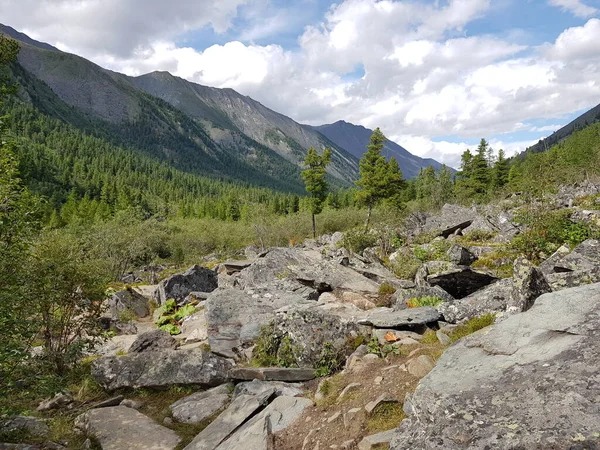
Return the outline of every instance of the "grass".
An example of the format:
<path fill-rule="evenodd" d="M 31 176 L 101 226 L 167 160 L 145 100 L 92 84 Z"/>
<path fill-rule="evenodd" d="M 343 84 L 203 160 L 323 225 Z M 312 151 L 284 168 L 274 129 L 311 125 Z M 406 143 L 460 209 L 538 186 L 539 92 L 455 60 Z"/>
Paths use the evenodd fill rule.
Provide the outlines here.
<path fill-rule="evenodd" d="M 434 330 L 428 330 L 423 336 L 420 342 L 421 344 L 426 345 L 434 345 L 439 343 L 436 333 Z"/>
<path fill-rule="evenodd" d="M 378 293 L 382 295 L 390 295 L 395 293 L 396 292 L 396 288 L 391 285 L 387 283 L 383 283 L 379 288 L 379 289 Z"/>
<path fill-rule="evenodd" d="M 407 301 L 408 308 L 412 308 L 425 307 L 427 306 L 432 307 L 438 306 L 445 301 L 439 297 L 435 296 L 423 296 L 425 297 L 412 298 Z"/>
<path fill-rule="evenodd" d="M 496 315 L 493 313 L 489 313 L 479 317 L 475 317 L 458 326 L 450 335 L 451 341 L 454 342 L 462 338 L 491 325 L 495 322 Z"/>
<path fill-rule="evenodd" d="M 422 262 L 417 258 L 414 255 L 402 252 L 399 252 L 397 256 L 394 260 L 387 263 L 388 267 L 398 278 L 406 280 L 414 280 L 414 279 L 419 268 L 422 266 Z"/>
<path fill-rule="evenodd" d="M 499 249 L 491 253 L 482 256 L 472 264 L 472 267 L 476 269 L 484 269 L 488 270 L 498 277 L 503 278 L 508 278 L 513 276 L 513 265 L 514 261 L 518 255 L 518 253 L 509 249 Z"/>
<path fill-rule="evenodd" d="M 366 426 L 369 433 L 373 434 L 393 429 L 399 426 L 402 420 L 406 417 L 401 404 L 396 402 L 383 402 L 374 409 L 369 418 Z"/>
<path fill-rule="evenodd" d="M 319 400 L 315 400 L 316 405 L 321 408 L 327 408 L 335 404 L 336 400 L 346 384 L 344 377 L 341 373 L 339 373 L 332 376 L 324 381 L 321 386 L 320 392 L 323 396 L 323 398 Z"/>

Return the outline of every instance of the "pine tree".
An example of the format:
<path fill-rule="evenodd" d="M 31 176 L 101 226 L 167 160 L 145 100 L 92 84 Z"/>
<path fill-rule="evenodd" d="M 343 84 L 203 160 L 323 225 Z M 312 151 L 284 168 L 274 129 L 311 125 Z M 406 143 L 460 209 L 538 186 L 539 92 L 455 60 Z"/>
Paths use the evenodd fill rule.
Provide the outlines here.
<path fill-rule="evenodd" d="M 322 210 L 327 196 L 329 187 L 326 178 L 326 167 L 331 161 L 331 149 L 325 149 L 322 155 L 319 155 L 314 148 L 309 147 L 304 163 L 307 169 L 303 170 L 302 175 L 307 191 L 310 195 L 310 209 L 312 217 L 312 221 L 313 237 L 316 238 L 316 227 L 315 216 L 319 214 Z"/>
<path fill-rule="evenodd" d="M 381 153 L 387 140 L 379 128 L 375 128 L 366 151 L 359 163 L 359 169 L 360 177 L 356 184 L 360 189 L 356 193 L 356 201 L 368 207 L 368 214 L 365 223 L 365 231 L 367 230 L 370 223 L 373 207 L 377 205 L 380 201 L 386 199 L 390 200 L 399 198 L 401 192 L 405 185 L 402 175 L 397 162 L 393 157 L 388 163 Z"/>
<path fill-rule="evenodd" d="M 481 139 L 477 152 L 473 158 L 472 168 L 473 166 L 472 178 L 475 183 L 475 188 L 478 194 L 485 194 L 490 183 L 490 171 L 487 159 L 488 144 L 485 139 Z"/>
<path fill-rule="evenodd" d="M 509 180 L 509 176 L 510 168 L 508 159 L 506 159 L 504 150 L 500 148 L 498 155 L 493 171 L 494 176 L 493 182 L 495 188 L 501 188 L 507 184 Z"/>

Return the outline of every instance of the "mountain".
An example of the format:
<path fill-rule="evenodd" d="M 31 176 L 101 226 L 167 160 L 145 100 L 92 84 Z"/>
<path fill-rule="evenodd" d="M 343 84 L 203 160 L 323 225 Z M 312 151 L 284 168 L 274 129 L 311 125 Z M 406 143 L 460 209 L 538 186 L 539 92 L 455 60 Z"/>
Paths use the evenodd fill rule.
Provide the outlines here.
<path fill-rule="evenodd" d="M 339 146 L 347 150 L 359 160 L 365 152 L 373 131 L 362 126 L 352 124 L 342 120 L 331 124 L 312 127 Z M 442 164 L 430 158 L 421 158 L 412 154 L 401 146 L 391 140 L 387 140 L 383 150 L 383 154 L 388 157 L 395 157 L 405 178 L 409 179 L 416 177 L 421 169 L 431 166 L 436 170 L 441 170 Z"/>
<path fill-rule="evenodd" d="M 21 87 L 21 97 L 49 116 L 57 118 L 91 134 L 107 139 L 114 145 L 125 146 L 167 162 L 179 170 L 226 179 L 239 180 L 288 192 L 303 192 L 303 187 L 300 172 L 306 149 L 311 145 L 318 149 L 332 146 L 334 156 L 330 171 L 333 186 L 348 186 L 357 178 L 358 160 L 313 129 L 299 124 L 230 89 L 214 89 L 188 82 L 165 73 L 158 72 L 134 78 L 105 69 L 81 57 L 66 53 L 32 40 L 8 27 L 2 27 L 0 31 L 22 42 L 17 64 L 13 68 L 13 74 Z"/>
<path fill-rule="evenodd" d="M 548 137 L 539 141 L 539 142 L 526 150 L 530 152 L 542 152 L 548 150 L 554 145 L 562 141 L 575 132 L 595 123 L 600 121 L 600 104 L 580 116 Z"/>
<path fill-rule="evenodd" d="M 42 49 L 55 51 L 59 51 L 57 48 L 45 43 L 37 41 L 31 38 L 25 34 L 20 32 L 9 26 L 4 25 L 0 23 L 0 33 L 4 34 L 14 39 L 19 41 Z"/>

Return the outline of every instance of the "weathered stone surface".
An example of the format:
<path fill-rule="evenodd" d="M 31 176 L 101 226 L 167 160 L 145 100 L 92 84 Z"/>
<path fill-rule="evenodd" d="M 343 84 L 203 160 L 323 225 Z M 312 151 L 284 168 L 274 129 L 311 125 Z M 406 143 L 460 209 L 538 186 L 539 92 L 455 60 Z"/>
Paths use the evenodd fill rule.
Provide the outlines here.
<path fill-rule="evenodd" d="M 513 282 L 511 296 L 507 307 L 510 312 L 522 312 L 531 308 L 538 297 L 545 293 L 551 292 L 551 288 L 541 272 L 532 265 L 528 260 L 523 257 L 519 257 L 514 261 Z"/>
<path fill-rule="evenodd" d="M 389 308 L 379 308 L 368 314 L 365 318 L 358 321 L 359 324 L 368 325 L 378 328 L 383 328 L 398 329 L 419 327 L 436 321 L 441 318 L 441 314 L 433 307 L 421 307 L 419 308 L 413 308 L 399 311 L 395 311 Z"/>
<path fill-rule="evenodd" d="M 445 204 L 442 208 L 439 215 L 428 217 L 425 222 L 424 231 L 430 232 L 436 230 L 440 230 L 442 236 L 447 237 L 453 234 L 458 230 L 464 229 L 470 226 L 473 221 L 478 215 L 475 209 L 466 208 L 455 205 Z"/>
<path fill-rule="evenodd" d="M 387 329 L 373 329 L 372 334 L 374 336 L 377 338 L 380 345 L 386 345 L 394 343 L 402 340 L 408 338 L 418 341 L 422 339 L 423 335 L 410 331 L 403 331 L 391 329 Z"/>
<path fill-rule="evenodd" d="M 244 269 L 250 266 L 253 262 L 253 260 L 228 260 L 221 264 L 225 269 L 227 274 L 230 275 L 240 272 Z"/>
<path fill-rule="evenodd" d="M 136 317 L 141 318 L 147 317 L 150 313 L 148 302 L 148 299 L 131 288 L 129 288 L 115 293 L 107 300 L 108 314 L 114 319 L 119 319 L 120 315 L 125 312 L 132 312 Z"/>
<path fill-rule="evenodd" d="M 249 422 L 249 426 L 244 426 L 228 439 L 220 444 L 216 450 L 237 450 L 241 449 L 264 450 L 273 450 L 272 434 L 270 417 L 261 417 L 260 420 L 253 420 Z"/>
<path fill-rule="evenodd" d="M 357 293 L 348 291 L 341 293 L 341 302 L 346 303 L 352 304 L 363 310 L 367 310 L 375 308 L 376 306 L 373 299 L 369 298 L 362 294 Z"/>
<path fill-rule="evenodd" d="M 192 292 L 196 291 L 205 292 L 212 292 L 218 287 L 218 277 L 215 271 L 196 265 L 190 268 L 181 274 L 176 274 L 160 282 L 154 296 L 158 303 L 162 304 L 167 300 L 171 298 L 175 299 L 178 303 L 182 303 L 187 296 Z"/>
<path fill-rule="evenodd" d="M 186 343 L 201 342 L 208 339 L 208 327 L 206 317 L 206 309 L 201 309 L 185 319 L 184 320 L 180 327 L 181 333 L 178 337 L 185 340 Z"/>
<path fill-rule="evenodd" d="M 67 448 L 57 443 L 51 442 L 47 442 L 42 444 L 22 444 L 4 443 L 0 443 L 0 450 L 62 450 Z"/>
<path fill-rule="evenodd" d="M 162 330 L 149 331 L 138 336 L 136 340 L 131 345 L 129 349 L 129 353 L 139 353 L 151 351 L 155 351 L 173 349 L 177 348 L 178 342 L 168 333 Z"/>
<path fill-rule="evenodd" d="M 466 297 L 499 279 L 487 273 L 475 270 L 465 266 L 458 266 L 448 262 L 438 261 L 434 261 L 425 264 L 419 271 L 417 284 L 423 286 L 425 282 L 432 286 L 438 286 L 455 298 L 460 299 Z"/>
<path fill-rule="evenodd" d="M 600 383 L 596 382 L 600 368 L 598 356 L 600 349 L 600 283 L 542 295 L 531 309 L 458 341 L 443 354 L 436 366 L 421 382 L 405 406 L 412 414 L 396 432 L 391 445 L 392 449 L 530 449 L 550 449 L 597 448 L 600 444 L 598 425 L 600 421 Z"/>
<path fill-rule="evenodd" d="M 173 450 L 181 440 L 174 431 L 157 424 L 145 415 L 133 409 L 121 406 L 90 410 L 77 418 L 75 422 L 76 426 L 85 433 L 98 439 L 103 450 Z"/>
<path fill-rule="evenodd" d="M 55 409 L 59 409 L 68 405 L 73 402 L 73 397 L 69 394 L 58 393 L 53 397 L 45 400 L 41 402 L 37 408 L 37 411 L 47 411 Z"/>
<path fill-rule="evenodd" d="M 170 409 L 174 419 L 181 423 L 196 424 L 201 422 L 209 418 L 225 407 L 229 403 L 230 395 L 233 389 L 233 384 L 229 383 L 204 391 L 195 393 L 185 397 L 170 405 Z"/>
<path fill-rule="evenodd" d="M 302 296 L 292 293 L 277 291 L 262 294 L 251 291 L 247 292 L 235 289 L 225 288 L 219 288 L 211 294 L 206 305 L 206 318 L 208 326 L 208 339 L 212 352 L 231 358 L 239 357 L 242 348 L 251 344 L 259 334 L 261 326 L 265 325 L 274 320 L 276 310 L 284 306 L 302 301 Z"/>
<path fill-rule="evenodd" d="M 435 365 L 435 362 L 431 356 L 427 355 L 421 355 L 408 361 L 407 365 L 407 369 L 410 374 L 418 378 L 422 378 L 423 377 L 432 370 Z"/>
<path fill-rule="evenodd" d="M 259 395 L 267 391 L 272 389 L 275 391 L 275 395 L 291 397 L 301 396 L 304 394 L 303 385 L 300 383 L 289 383 L 277 381 L 265 381 L 256 379 L 248 382 L 242 382 L 236 385 L 233 394 L 233 399 L 241 395 Z"/>
<path fill-rule="evenodd" d="M 274 392 L 266 392 L 259 396 L 246 395 L 242 395 L 233 400 L 227 409 L 222 413 L 210 424 L 194 438 L 192 442 L 186 446 L 184 450 L 214 450 L 254 413 L 260 408 L 268 403 Z"/>
<path fill-rule="evenodd" d="M 341 355 L 348 355 L 350 350 L 347 344 L 348 340 L 362 335 L 366 336 L 366 330 L 361 330 L 357 323 L 358 319 L 364 317 L 367 312 L 361 310 L 353 305 L 336 303 L 318 304 L 314 302 L 306 302 L 278 309 L 275 325 L 278 333 L 288 337 L 294 349 L 294 355 L 300 367 L 315 367 L 323 352 L 329 348 Z"/>
<path fill-rule="evenodd" d="M 400 310 L 408 308 L 407 300 L 428 296 L 440 297 L 445 302 L 452 302 L 456 299 L 439 286 L 433 286 L 426 285 L 418 287 L 399 289 L 393 294 L 392 299 L 395 299 L 394 310 Z"/>
<path fill-rule="evenodd" d="M 0 433 L 10 433 L 23 432 L 29 435 L 37 437 L 45 437 L 49 432 L 49 428 L 45 421 L 36 417 L 22 416 L 16 416 L 4 421 L 0 418 Z"/>
<path fill-rule="evenodd" d="M 436 337 L 437 337 L 439 342 L 443 345 L 446 346 L 451 344 L 451 340 L 449 336 L 441 331 L 439 329 L 436 333 Z"/>
<path fill-rule="evenodd" d="M 546 279 L 551 287 L 553 291 L 558 291 L 579 286 L 600 282 L 600 267 L 596 267 L 588 270 L 580 270 L 571 272 L 551 273 L 546 275 Z"/>
<path fill-rule="evenodd" d="M 600 267 L 600 240 L 586 240 L 578 246 L 569 254 L 562 258 L 554 264 L 554 272 L 585 271 Z"/>
<path fill-rule="evenodd" d="M 280 368 L 276 367 L 264 368 L 253 368 L 249 367 L 243 368 L 233 368 L 230 373 L 231 378 L 235 380 L 251 380 L 274 381 L 296 382 L 301 381 L 307 381 L 314 378 L 314 369 L 308 368 Z"/>
<path fill-rule="evenodd" d="M 557 251 L 539 265 L 539 270 L 545 275 L 550 274 L 555 272 L 555 264 L 559 262 L 562 258 L 572 252 L 568 245 L 564 244 Z"/>
<path fill-rule="evenodd" d="M 99 358 L 93 362 L 92 375 L 107 391 L 126 387 L 157 387 L 184 384 L 207 386 L 214 386 L 228 382 L 228 373 L 231 367 L 231 362 L 213 354 L 196 349 L 194 350 L 175 350 L 137 353 L 121 356 Z"/>
<path fill-rule="evenodd" d="M 111 398 L 96 403 L 92 405 L 92 408 L 102 408 L 109 407 L 118 406 L 122 403 L 124 399 L 124 395 L 118 395 Z"/>
<path fill-rule="evenodd" d="M 388 444 L 392 439 L 394 434 L 394 430 L 389 430 L 373 435 L 367 436 L 361 440 L 361 441 L 358 445 L 358 450 L 371 450 L 376 448 L 380 448 L 381 445 Z"/>
<path fill-rule="evenodd" d="M 387 403 L 398 403 L 397 399 L 388 393 L 384 393 L 374 400 L 366 404 L 364 408 L 367 414 L 372 414 L 377 407 L 382 404 Z"/>
<path fill-rule="evenodd" d="M 446 253 L 452 263 L 460 265 L 470 266 L 478 258 L 470 252 L 467 248 L 454 244 Z"/>
<path fill-rule="evenodd" d="M 505 311 L 511 295 L 513 287 L 512 278 L 501 280 L 488 286 L 481 290 L 474 293 L 469 296 L 454 302 L 443 303 L 437 306 L 438 311 L 442 314 L 446 322 L 453 323 L 490 313 Z"/>

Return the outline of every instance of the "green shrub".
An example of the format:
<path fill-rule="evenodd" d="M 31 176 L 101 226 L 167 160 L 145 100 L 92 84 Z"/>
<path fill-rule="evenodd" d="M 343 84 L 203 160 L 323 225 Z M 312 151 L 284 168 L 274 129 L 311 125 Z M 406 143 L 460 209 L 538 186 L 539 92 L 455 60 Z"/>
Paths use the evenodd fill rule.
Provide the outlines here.
<path fill-rule="evenodd" d="M 457 238 L 457 241 L 464 245 L 485 243 L 489 241 L 495 237 L 496 233 L 490 231 L 482 230 L 472 230 Z"/>
<path fill-rule="evenodd" d="M 342 369 L 346 360 L 346 356 L 344 352 L 338 351 L 335 348 L 332 343 L 326 342 L 323 346 L 323 348 L 315 368 L 315 376 L 318 377 L 328 376 Z"/>
<path fill-rule="evenodd" d="M 496 276 L 502 278 L 508 278 L 513 276 L 513 265 L 514 261 L 518 255 L 516 251 L 510 248 L 500 249 L 491 253 L 483 255 L 476 261 L 472 265 L 473 268 L 478 269 L 485 269 L 491 272 Z"/>
<path fill-rule="evenodd" d="M 341 242 L 341 245 L 347 249 L 355 253 L 360 254 L 367 248 L 375 246 L 378 244 L 377 236 L 363 231 L 362 227 L 352 229 L 345 232 L 344 237 Z"/>
<path fill-rule="evenodd" d="M 434 239 L 439 236 L 440 236 L 441 230 L 434 230 L 427 232 L 423 232 L 414 237 L 412 241 L 415 244 L 420 245 L 430 243 Z"/>
<path fill-rule="evenodd" d="M 380 285 L 378 293 L 381 294 L 385 295 L 388 294 L 393 294 L 396 292 L 396 288 L 391 285 L 387 283 L 382 283 L 384 284 Z"/>
<path fill-rule="evenodd" d="M 489 313 L 478 317 L 475 317 L 460 325 L 456 328 L 454 330 L 450 335 L 452 342 L 454 342 L 461 338 L 469 335 L 488 326 L 492 325 L 495 321 L 496 314 L 492 313 Z"/>
<path fill-rule="evenodd" d="M 179 327 L 178 326 L 171 323 L 168 323 L 158 327 L 162 330 L 167 332 L 172 335 L 177 335 L 181 333 L 181 331 Z"/>
<path fill-rule="evenodd" d="M 196 309 L 194 306 L 188 304 L 182 307 L 177 310 L 173 317 L 178 322 L 194 313 Z"/>
<path fill-rule="evenodd" d="M 428 306 L 433 307 L 438 306 L 445 301 L 439 297 L 435 296 L 422 296 L 424 297 L 412 298 L 407 301 L 408 308 L 415 308 Z"/>
<path fill-rule="evenodd" d="M 416 274 L 419 269 L 422 265 L 422 262 L 413 255 L 403 252 L 399 252 L 395 260 L 388 263 L 388 266 L 390 269 L 398 278 L 408 280 L 414 280 Z"/>
<path fill-rule="evenodd" d="M 278 365 L 278 359 L 277 354 L 280 344 L 281 338 L 276 331 L 274 323 L 272 322 L 261 327 L 261 328 L 252 353 L 252 365 L 260 367 L 273 367 Z"/>
<path fill-rule="evenodd" d="M 277 366 L 289 368 L 290 367 L 298 367 L 297 358 L 298 348 L 292 342 L 291 338 L 287 335 L 282 338 L 277 351 Z"/>
<path fill-rule="evenodd" d="M 398 427 L 405 417 L 405 414 L 403 410 L 402 404 L 395 402 L 383 402 L 377 405 L 370 415 L 367 424 L 367 431 L 372 434 L 392 429 Z"/>

